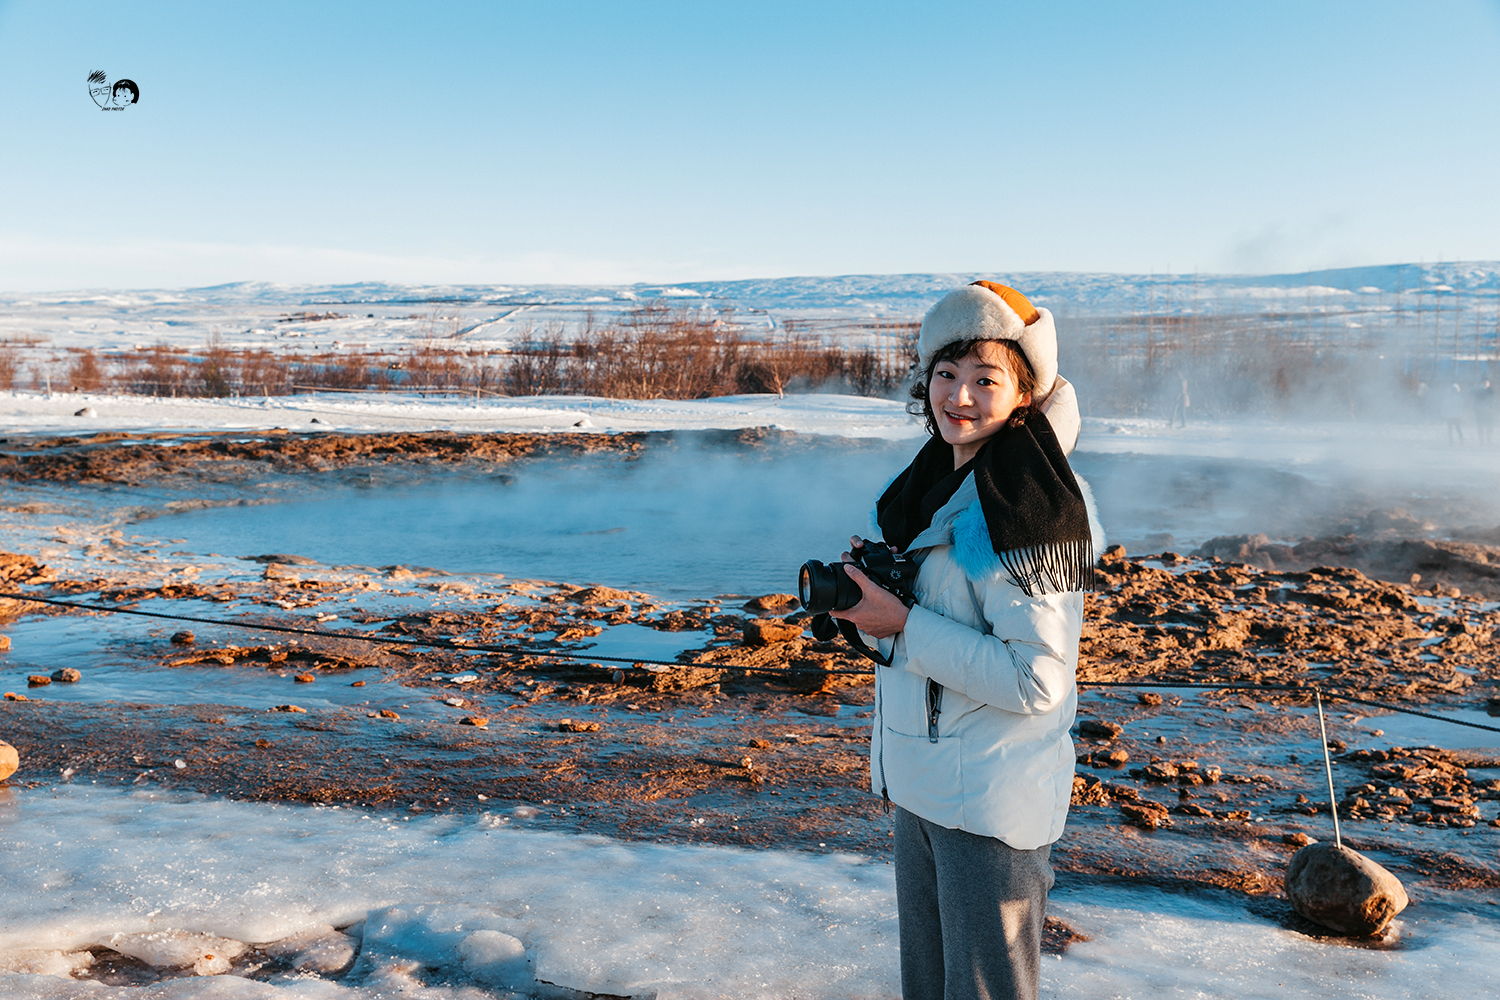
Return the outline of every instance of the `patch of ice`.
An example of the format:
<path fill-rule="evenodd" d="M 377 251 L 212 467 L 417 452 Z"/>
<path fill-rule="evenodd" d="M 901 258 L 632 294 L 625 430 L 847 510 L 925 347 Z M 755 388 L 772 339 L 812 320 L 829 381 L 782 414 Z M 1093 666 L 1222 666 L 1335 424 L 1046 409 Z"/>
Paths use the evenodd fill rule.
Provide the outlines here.
<path fill-rule="evenodd" d="M 511 829 L 499 816 L 410 818 L 321 808 L 260 806 L 194 797 L 64 787 L 20 793 L 0 817 L 2 849 L 19 862 L 0 869 L 0 994 L 11 1000 L 170 998 L 174 1000 L 325 998 L 369 1000 L 397 994 L 440 1000 L 577 991 L 668 998 L 893 998 L 899 993 L 893 880 L 883 858 L 614 842 L 596 837 Z M 1091 937 L 1043 966 L 1043 996 L 1415 1000 L 1435 995 L 1482 996 L 1500 992 L 1500 971 L 1490 959 L 1500 944 L 1494 919 L 1416 904 L 1402 915 L 1398 948 L 1369 951 L 1300 935 L 1247 913 L 1239 899 L 1225 895 L 1182 896 L 1118 886 L 1068 886 L 1066 878 L 1053 897 L 1052 911 Z M 87 945 L 105 944 L 162 966 L 196 969 L 249 944 L 300 969 L 296 974 L 256 983 L 225 976 L 178 979 L 147 990 L 81 985 L 66 977 L 87 971 Z"/>

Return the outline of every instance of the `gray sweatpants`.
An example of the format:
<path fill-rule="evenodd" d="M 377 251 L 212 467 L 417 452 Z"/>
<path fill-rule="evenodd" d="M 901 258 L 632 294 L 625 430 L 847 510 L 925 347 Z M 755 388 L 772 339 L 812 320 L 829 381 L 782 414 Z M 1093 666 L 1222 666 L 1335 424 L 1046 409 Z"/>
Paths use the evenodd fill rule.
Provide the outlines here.
<path fill-rule="evenodd" d="M 937 826 L 897 806 L 895 822 L 895 861 L 903 999 L 908 1000 L 1036 1000 L 1039 987 L 1040 950 L 1047 894 L 1054 882 L 1049 845 L 1027 851 L 1016 850 L 996 839 Z"/>

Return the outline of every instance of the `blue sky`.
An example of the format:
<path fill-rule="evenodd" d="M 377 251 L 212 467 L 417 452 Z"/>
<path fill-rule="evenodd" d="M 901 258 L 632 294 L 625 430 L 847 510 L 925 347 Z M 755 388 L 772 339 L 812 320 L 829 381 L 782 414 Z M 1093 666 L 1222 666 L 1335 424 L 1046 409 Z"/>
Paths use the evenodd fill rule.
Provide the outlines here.
<path fill-rule="evenodd" d="M 609 282 L 955 270 L 1276 271 L 1370 263 L 1500 258 L 1500 1 L 1167 3 L 508 2 L 480 3 L 0 3 L 0 288 L 165 287 L 234 281 Z M 93 69 L 140 84 L 141 102 L 114 114 L 95 108 L 85 80 Z"/>

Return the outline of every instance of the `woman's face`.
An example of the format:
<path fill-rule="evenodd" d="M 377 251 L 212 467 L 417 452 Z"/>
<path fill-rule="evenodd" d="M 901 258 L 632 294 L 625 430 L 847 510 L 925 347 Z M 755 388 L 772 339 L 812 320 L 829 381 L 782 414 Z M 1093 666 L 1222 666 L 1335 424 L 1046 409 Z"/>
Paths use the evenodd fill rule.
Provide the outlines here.
<path fill-rule="evenodd" d="M 955 468 L 971 459 L 983 444 L 1002 429 L 1016 408 L 1031 404 L 1031 395 L 1018 390 L 1015 379 L 1007 365 L 1008 357 L 994 343 L 982 342 L 970 354 L 956 360 L 940 362 L 934 368 L 928 391 L 930 404 L 940 432 L 944 440 L 955 448 Z"/>

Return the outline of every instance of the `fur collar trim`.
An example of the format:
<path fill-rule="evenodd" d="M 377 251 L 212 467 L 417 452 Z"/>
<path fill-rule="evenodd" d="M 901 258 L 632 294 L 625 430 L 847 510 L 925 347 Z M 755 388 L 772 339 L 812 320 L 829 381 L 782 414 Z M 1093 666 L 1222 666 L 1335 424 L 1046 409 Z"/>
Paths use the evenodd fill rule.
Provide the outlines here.
<path fill-rule="evenodd" d="M 976 499 L 957 516 L 952 526 L 952 542 L 955 560 L 968 577 L 977 582 L 990 580 L 1009 574 L 992 547 L 991 535 L 980 504 Z M 1104 530 L 1099 520 L 1095 501 L 1087 481 L 1075 473 L 1075 479 L 1079 487 L 1088 517 L 1094 561 L 1100 558 L 1108 544 Z"/>

